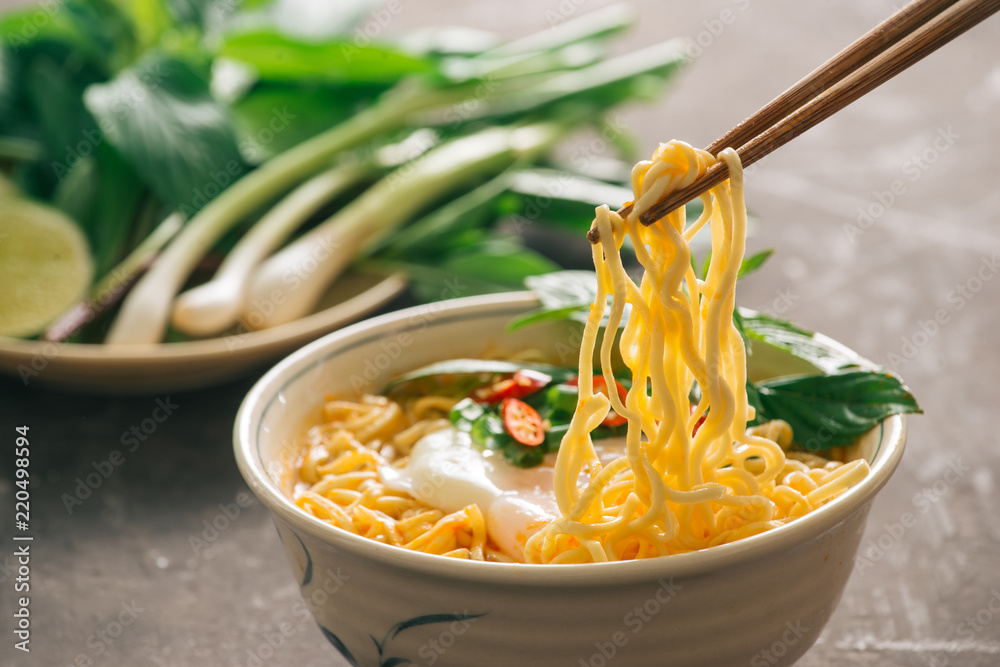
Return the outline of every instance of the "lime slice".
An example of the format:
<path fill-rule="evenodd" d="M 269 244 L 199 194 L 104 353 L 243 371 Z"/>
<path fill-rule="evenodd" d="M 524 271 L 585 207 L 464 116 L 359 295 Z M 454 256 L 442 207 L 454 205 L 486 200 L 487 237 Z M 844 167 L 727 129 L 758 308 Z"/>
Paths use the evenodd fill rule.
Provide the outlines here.
<path fill-rule="evenodd" d="M 36 335 L 72 305 L 86 294 L 93 276 L 93 267 L 85 237 L 73 221 L 56 209 L 13 196 L 0 196 L 0 286 L 0 335 L 23 337 Z"/>

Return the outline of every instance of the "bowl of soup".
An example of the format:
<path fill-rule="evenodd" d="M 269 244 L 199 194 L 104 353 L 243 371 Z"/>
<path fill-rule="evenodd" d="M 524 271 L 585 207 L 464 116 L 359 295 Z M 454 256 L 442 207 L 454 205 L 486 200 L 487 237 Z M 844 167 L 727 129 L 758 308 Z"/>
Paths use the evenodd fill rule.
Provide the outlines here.
<path fill-rule="evenodd" d="M 575 368 L 580 344 L 580 325 L 562 320 L 506 333 L 508 324 L 539 306 L 533 293 L 515 293 L 458 299 L 399 311 L 351 326 L 314 342 L 280 362 L 251 389 L 238 414 L 234 432 L 236 457 L 243 477 L 272 514 L 292 572 L 320 629 L 351 665 L 534 666 L 788 665 L 802 655 L 816 640 L 839 601 L 853 567 L 871 503 L 899 464 L 905 441 L 905 418 L 890 416 L 849 447 L 848 458 L 866 460 L 871 472 L 835 499 L 781 527 L 724 544 L 673 555 L 616 562 L 543 564 L 451 558 L 409 549 L 348 531 L 304 509 L 296 500 L 302 489 L 303 440 L 333 400 L 380 393 L 405 372 L 454 358 L 522 358 L 526 351 L 555 365 Z M 747 360 L 752 376 L 776 376 L 801 371 L 791 356 L 755 354 Z"/>

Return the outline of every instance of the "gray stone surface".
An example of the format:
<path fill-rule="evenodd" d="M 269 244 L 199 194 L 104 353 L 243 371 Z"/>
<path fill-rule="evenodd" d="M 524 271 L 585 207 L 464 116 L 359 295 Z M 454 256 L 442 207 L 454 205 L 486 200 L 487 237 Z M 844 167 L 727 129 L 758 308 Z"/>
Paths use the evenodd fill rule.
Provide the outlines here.
<path fill-rule="evenodd" d="M 910 441 L 902 466 L 874 505 L 863 550 L 872 563 L 856 570 L 838 610 L 802 665 L 1000 665 L 1000 617 L 993 610 L 1000 609 L 1000 525 L 996 409 L 1000 281 L 997 274 L 1000 146 L 1000 18 L 995 18 L 770 157 L 747 181 L 749 204 L 763 222 L 750 246 L 779 249 L 769 268 L 743 285 L 741 304 L 780 312 L 900 371 L 922 402 L 927 415 L 910 419 Z M 9 451 L 15 422 L 30 424 L 33 454 L 32 651 L 29 657 L 11 651 L 11 518 L 4 518 L 0 532 L 0 665 L 220 665 L 344 665 L 313 624 L 295 613 L 298 594 L 266 511 L 254 500 L 214 536 L 204 528 L 247 491 L 232 460 L 230 433 L 233 416 L 252 378 L 206 391 L 162 397 L 91 398 L 57 393 L 4 380 L 0 385 L 3 450 Z M 852 0 L 663 2 L 635 2 L 643 22 L 634 33 L 635 47 L 680 34 L 702 39 L 702 53 L 665 102 L 621 115 L 648 152 L 658 141 L 677 137 L 702 146 L 889 13 L 894 2 Z M 581 12 L 601 3 L 584 0 L 512 0 L 506 1 L 411 0 L 389 30 L 444 22 L 486 27 L 512 37 L 542 28 L 560 11 Z M 124 459 L 82 504 L 67 511 L 62 499 L 117 449 Z M 153 415 L 157 398 L 177 404 L 173 414 L 131 452 L 126 433 Z M 0 466 L 0 501 L 12 513 L 9 452 Z M 916 523 L 900 532 L 893 527 L 908 512 Z M 211 542 L 206 550 L 192 547 L 192 536 Z M 871 223 L 857 225 L 862 210 L 872 211 Z M 895 202 L 884 201 L 895 183 Z"/>

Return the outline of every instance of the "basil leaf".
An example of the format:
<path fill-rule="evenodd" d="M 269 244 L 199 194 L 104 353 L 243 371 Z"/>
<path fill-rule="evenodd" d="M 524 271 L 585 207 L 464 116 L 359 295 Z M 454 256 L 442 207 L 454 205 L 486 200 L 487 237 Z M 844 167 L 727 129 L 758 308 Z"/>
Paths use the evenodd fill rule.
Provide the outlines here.
<path fill-rule="evenodd" d="M 781 378 L 758 383 L 752 389 L 748 385 L 748 400 L 758 411 L 754 424 L 780 417 L 791 425 L 796 443 L 808 450 L 821 450 L 848 444 L 877 425 L 881 420 L 893 414 L 922 412 L 914 397 L 900 379 L 886 372 L 860 371 L 854 370 L 827 375 Z"/>
<path fill-rule="evenodd" d="M 752 355 L 752 348 L 748 334 L 745 326 L 744 319 L 739 309 L 737 307 L 733 312 L 733 323 L 743 342 L 747 356 Z"/>
<path fill-rule="evenodd" d="M 806 362 L 820 372 L 829 374 L 853 368 L 871 371 L 880 369 L 877 365 L 827 337 L 804 329 L 784 320 L 745 309 L 739 309 L 742 329 L 750 343 L 751 349 L 764 345 L 786 352 L 797 358 Z"/>
<path fill-rule="evenodd" d="M 552 377 L 554 382 L 564 382 L 577 374 L 577 370 L 539 363 L 527 363 L 473 359 L 454 359 L 431 364 L 402 375 L 390 382 L 385 391 L 393 389 L 404 383 L 441 375 L 496 374 L 511 374 L 521 369 L 535 370 L 546 374 Z"/>
<path fill-rule="evenodd" d="M 773 254 L 775 249 L 766 249 L 743 259 L 737 275 L 738 279 L 750 274 L 762 267 Z"/>
<path fill-rule="evenodd" d="M 84 95 L 86 106 L 98 121 L 108 141 L 121 153 L 159 198 L 189 215 L 201 208 L 246 170 L 238 149 L 234 130 L 227 113 L 211 96 L 206 79 L 188 63 L 162 54 L 150 54 L 106 83 L 89 86 Z"/>
<path fill-rule="evenodd" d="M 520 328 L 551 321 L 559 321 L 569 319 L 573 319 L 572 316 L 581 310 L 581 306 L 567 306 L 568 307 L 547 310 L 540 309 L 532 311 L 508 324 L 506 330 L 508 333 Z"/>

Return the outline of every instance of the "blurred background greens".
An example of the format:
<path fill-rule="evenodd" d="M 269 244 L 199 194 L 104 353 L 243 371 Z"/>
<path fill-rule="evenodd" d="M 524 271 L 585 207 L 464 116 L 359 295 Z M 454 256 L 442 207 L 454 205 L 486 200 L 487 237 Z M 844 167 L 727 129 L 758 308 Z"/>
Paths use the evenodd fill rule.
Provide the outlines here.
<path fill-rule="evenodd" d="M 401 9 L 399 2 L 298 0 L 69 0 L 4 13 L 0 24 L 0 235 L 0 278 L 9 289 L 0 299 L 0 335 L 78 342 L 147 343 L 217 336 L 240 324 L 270 327 L 310 314 L 343 272 L 405 273 L 417 300 L 441 299 L 446 279 L 459 280 L 462 296 L 521 288 L 526 277 L 575 266 L 591 221 L 594 205 L 620 205 L 630 197 L 629 167 L 637 158 L 633 138 L 612 113 L 622 104 L 659 98 L 686 60 L 686 42 L 674 40 L 612 56 L 634 18 L 629 6 L 615 4 L 577 15 L 515 42 L 481 30 L 445 25 L 383 35 L 382 30 Z M 275 307 L 252 310 L 263 298 Z"/>

